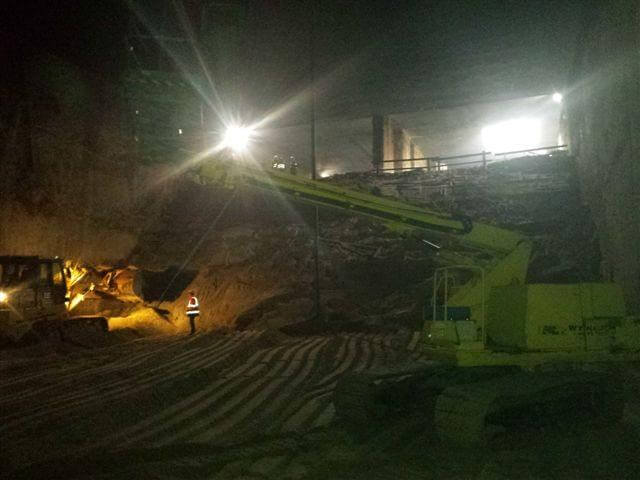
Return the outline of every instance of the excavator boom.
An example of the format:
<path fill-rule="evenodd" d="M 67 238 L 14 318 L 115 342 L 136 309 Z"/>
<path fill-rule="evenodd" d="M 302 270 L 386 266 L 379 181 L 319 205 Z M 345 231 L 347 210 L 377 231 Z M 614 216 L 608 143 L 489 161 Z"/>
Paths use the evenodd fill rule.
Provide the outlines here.
<path fill-rule="evenodd" d="M 236 162 L 217 160 L 206 161 L 200 171 L 200 176 L 205 182 L 235 188 L 241 187 L 258 188 L 286 196 L 296 201 L 314 204 L 323 207 L 343 210 L 352 214 L 374 218 L 395 231 L 419 231 L 428 235 L 432 246 L 436 241 L 443 241 L 450 248 L 452 243 L 488 254 L 482 256 L 490 258 L 489 265 L 483 264 L 487 271 L 483 282 L 469 282 L 448 301 L 453 305 L 466 305 L 473 306 L 468 318 L 479 324 L 484 323 L 481 298 L 488 298 L 492 286 L 524 283 L 531 252 L 531 243 L 524 235 L 494 226 L 473 221 L 464 215 L 436 212 L 401 201 L 352 189 L 335 186 L 323 181 L 317 181 L 282 172 L 272 172 L 249 166 L 240 161 Z M 466 256 L 453 253 L 443 249 L 448 262 L 476 265 L 477 261 Z"/>
<path fill-rule="evenodd" d="M 490 225 L 473 222 L 467 216 L 429 211 L 428 209 L 373 194 L 336 186 L 323 181 L 317 181 L 282 172 L 269 172 L 255 167 L 218 161 L 212 161 L 204 164 L 200 171 L 201 176 L 207 183 L 215 183 L 234 188 L 240 186 L 249 186 L 271 191 L 288 196 L 298 201 L 309 203 L 324 207 L 335 208 L 374 218 L 397 230 L 419 230 L 434 235 L 447 235 L 466 245 L 504 255 L 512 251 L 526 238 L 521 234 Z"/>

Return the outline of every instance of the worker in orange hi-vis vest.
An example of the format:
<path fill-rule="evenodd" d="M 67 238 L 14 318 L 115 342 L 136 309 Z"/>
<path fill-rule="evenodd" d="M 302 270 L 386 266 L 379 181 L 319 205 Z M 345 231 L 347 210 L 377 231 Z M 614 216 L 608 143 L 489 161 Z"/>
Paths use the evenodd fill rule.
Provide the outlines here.
<path fill-rule="evenodd" d="M 199 313 L 199 304 L 198 300 L 193 291 L 190 291 L 189 294 L 189 302 L 188 300 L 186 315 L 188 316 L 190 323 L 190 327 L 191 329 L 190 334 L 192 335 L 196 332 L 195 324 L 195 320 Z"/>

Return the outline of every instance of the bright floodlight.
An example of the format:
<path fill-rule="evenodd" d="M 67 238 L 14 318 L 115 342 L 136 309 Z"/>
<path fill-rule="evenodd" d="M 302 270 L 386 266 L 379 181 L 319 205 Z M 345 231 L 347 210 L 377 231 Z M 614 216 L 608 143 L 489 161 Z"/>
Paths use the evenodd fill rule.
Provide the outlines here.
<path fill-rule="evenodd" d="M 561 103 L 563 99 L 562 93 L 556 92 L 552 94 L 552 100 L 557 103 Z"/>
<path fill-rule="evenodd" d="M 327 178 L 335 174 L 336 173 L 335 170 L 331 169 L 325 169 L 320 172 L 319 175 L 322 178 Z"/>
<path fill-rule="evenodd" d="M 539 120 L 533 119 L 519 119 L 502 122 L 482 128 L 482 139 L 485 150 L 495 153 L 531 149 L 540 147 L 541 133 L 541 124 Z"/>
<path fill-rule="evenodd" d="M 8 298 L 8 296 L 5 292 L 1 291 L 0 292 L 0 303 L 1 303 L 5 302 Z"/>
<path fill-rule="evenodd" d="M 232 150 L 237 153 L 244 151 L 247 147 L 249 143 L 250 138 L 252 134 L 252 129 L 248 127 L 242 127 L 232 126 L 227 129 L 225 134 L 224 141 L 224 145 Z"/>

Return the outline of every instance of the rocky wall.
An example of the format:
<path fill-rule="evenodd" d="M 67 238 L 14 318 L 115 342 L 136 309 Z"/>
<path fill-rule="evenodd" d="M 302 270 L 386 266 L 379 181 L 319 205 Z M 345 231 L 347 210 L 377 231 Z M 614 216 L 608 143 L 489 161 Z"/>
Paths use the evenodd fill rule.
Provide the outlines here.
<path fill-rule="evenodd" d="M 601 270 L 603 278 L 620 283 L 624 289 L 629 308 L 633 312 L 640 313 L 640 163 L 640 60 L 638 53 L 640 46 L 640 3 L 636 0 L 616 0 L 608 2 L 591 2 L 585 19 L 572 79 L 566 97 L 566 113 L 572 153 L 576 156 L 584 201 L 590 208 L 597 229 L 602 255 Z"/>
<path fill-rule="evenodd" d="M 33 254 L 71 258 L 92 262 L 112 262 L 128 257 L 137 242 L 138 233 L 157 217 L 164 201 L 171 198 L 175 182 L 168 168 L 143 166 L 135 158 L 135 147 L 121 131 L 120 104 L 117 91 L 58 58 L 49 56 L 36 58 L 25 64 L 22 83 L 12 91 L 3 90 L 2 135 L 0 149 L 0 253 L 5 254 Z"/>

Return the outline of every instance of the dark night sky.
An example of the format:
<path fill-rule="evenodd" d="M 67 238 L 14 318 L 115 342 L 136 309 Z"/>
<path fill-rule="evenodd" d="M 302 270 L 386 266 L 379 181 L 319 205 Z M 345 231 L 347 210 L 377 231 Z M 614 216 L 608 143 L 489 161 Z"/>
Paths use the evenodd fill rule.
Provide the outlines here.
<path fill-rule="evenodd" d="M 112 73 L 119 70 L 123 48 L 123 35 L 126 24 L 127 12 L 122 2 L 118 0 L 85 1 L 77 0 L 58 0 L 54 2 L 45 0 L 4 1 L 1 14 L 2 21 L 3 43 L 7 55 L 15 62 L 19 62 L 35 54 L 44 53 L 51 53 L 98 72 Z"/>
<path fill-rule="evenodd" d="M 576 6 L 585 3 L 576 1 L 540 0 L 498 1 L 494 0 L 407 0 L 399 2 L 373 0 L 329 1 L 315 2 L 317 37 L 324 50 L 333 55 L 352 53 L 382 40 L 390 48 L 394 46 L 408 46 L 414 49 L 450 40 L 460 47 L 471 47 L 479 43 L 497 41 L 505 35 L 520 34 L 527 38 L 536 29 L 541 36 L 559 34 L 577 12 Z M 79 0 L 10 0 L 2 6 L 3 32 L 8 37 L 5 46 L 25 52 L 49 50 L 73 60 L 96 66 L 101 64 L 110 67 L 122 45 L 128 11 L 125 0 L 103 0 L 99 1 Z M 266 29 L 285 37 L 293 36 L 302 42 L 309 33 L 311 1 L 254 0 L 246 2 L 247 10 L 260 19 Z M 198 0 L 188 0 L 184 4 L 198 4 Z"/>
<path fill-rule="evenodd" d="M 407 0 L 403 1 L 361 0 L 342 1 L 318 0 L 244 0 L 246 27 L 236 71 L 243 81 L 237 84 L 256 98 L 263 98 L 265 109 L 309 83 L 311 25 L 314 29 L 316 77 L 328 76 L 337 65 L 350 64 L 356 75 L 346 75 L 341 81 L 347 88 L 362 90 L 363 99 L 385 85 L 397 84 L 408 89 L 447 70 L 463 71 L 469 63 L 486 61 L 491 65 L 519 58 L 540 58 L 549 64 L 550 75 L 558 69 L 556 64 L 570 61 L 574 32 L 584 0 Z M 128 66 L 124 37 L 131 11 L 126 0 L 10 0 L 1 7 L 2 28 L 5 72 L 11 72 L 33 54 L 48 52 L 60 56 L 101 76 L 114 78 Z M 136 0 L 136 4 L 146 7 L 171 4 L 171 0 Z M 186 10 L 193 12 L 205 1 L 183 0 Z"/>

